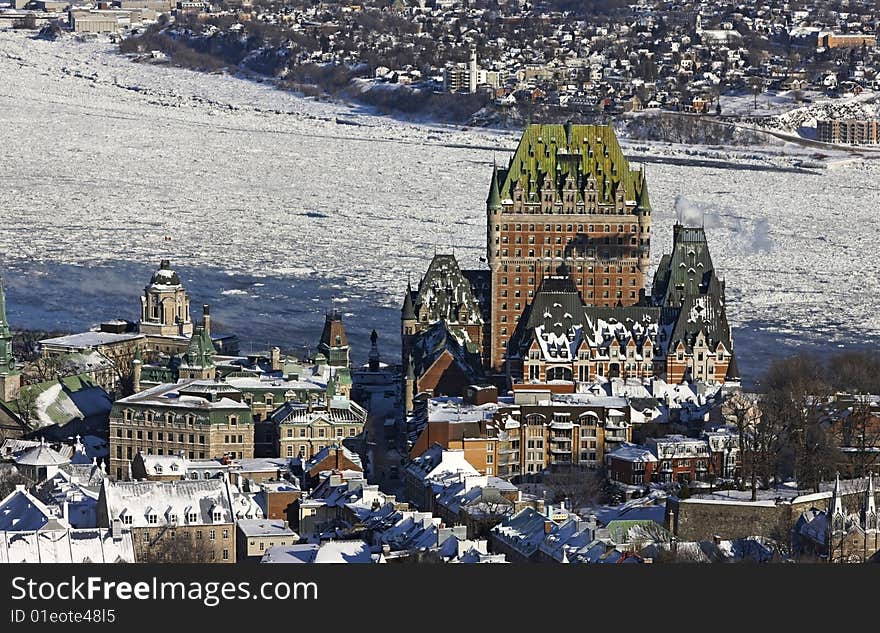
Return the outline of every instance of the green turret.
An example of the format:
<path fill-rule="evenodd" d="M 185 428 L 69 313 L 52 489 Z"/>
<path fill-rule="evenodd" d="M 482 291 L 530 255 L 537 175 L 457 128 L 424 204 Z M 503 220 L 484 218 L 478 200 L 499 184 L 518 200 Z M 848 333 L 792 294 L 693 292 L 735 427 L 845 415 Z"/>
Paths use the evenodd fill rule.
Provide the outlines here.
<path fill-rule="evenodd" d="M 199 326 L 195 329 L 187 350 L 183 356 L 182 363 L 180 367 L 180 377 L 185 378 L 213 379 L 215 375 L 214 357 L 216 353 L 212 340 L 203 326 Z"/>
<path fill-rule="evenodd" d="M 5 296 L 2 280 L 2 275 L 0 275 L 0 371 L 5 372 L 12 371 L 15 367 L 15 360 L 13 355 L 12 336 L 8 323 L 6 315 Z"/>

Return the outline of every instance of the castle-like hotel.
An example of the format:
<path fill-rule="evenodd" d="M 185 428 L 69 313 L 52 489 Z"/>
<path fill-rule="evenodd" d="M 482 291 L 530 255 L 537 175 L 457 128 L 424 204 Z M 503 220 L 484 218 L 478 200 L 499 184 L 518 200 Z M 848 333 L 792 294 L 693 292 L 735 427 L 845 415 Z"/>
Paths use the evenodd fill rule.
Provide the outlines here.
<path fill-rule="evenodd" d="M 674 226 L 672 251 L 662 257 L 650 289 L 645 282 L 650 260 L 652 210 L 644 170 L 631 169 L 610 125 L 528 125 L 506 168 L 493 167 L 486 207 L 488 270 L 461 270 L 454 255 L 436 254 L 417 288 L 407 287 L 402 309 L 402 358 L 409 405 L 417 392 L 458 395 L 466 384 L 486 381 L 502 386 L 552 384 L 555 390 L 574 390 L 602 378 L 660 378 L 669 382 L 696 381 L 722 383 L 739 380 L 731 332 L 726 318 L 724 285 L 713 265 L 703 227 Z"/>

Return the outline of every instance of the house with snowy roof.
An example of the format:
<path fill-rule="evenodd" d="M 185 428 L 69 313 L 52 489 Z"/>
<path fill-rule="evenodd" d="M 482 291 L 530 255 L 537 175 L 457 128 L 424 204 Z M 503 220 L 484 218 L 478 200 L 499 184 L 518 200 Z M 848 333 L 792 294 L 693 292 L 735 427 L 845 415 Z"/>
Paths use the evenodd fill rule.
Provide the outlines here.
<path fill-rule="evenodd" d="M 377 563 L 384 562 L 380 553 L 373 553 L 366 542 L 358 540 L 343 541 L 328 541 L 324 542 L 271 547 L 266 551 L 261 560 L 262 563 L 333 563 L 337 564 L 354 563 Z"/>
<path fill-rule="evenodd" d="M 359 456 L 341 444 L 326 446 L 306 462 L 303 467 L 303 483 L 307 488 L 315 485 L 319 480 L 321 473 L 337 470 L 358 471 L 363 472 L 363 465 Z"/>
<path fill-rule="evenodd" d="M 308 460 L 328 446 L 343 444 L 355 452 L 360 451 L 362 446 L 362 435 L 367 418 L 366 410 L 348 397 L 335 394 L 335 384 L 332 380 L 328 386 L 326 401 L 323 405 L 308 403 L 287 402 L 275 411 L 270 418 L 276 429 L 276 456 Z"/>
<path fill-rule="evenodd" d="M 23 485 L 17 485 L 15 489 L 0 502 L 0 531 L 12 532 L 23 531 L 34 531 L 44 529 L 67 529 L 71 527 L 69 523 L 63 519 L 55 509 L 49 507 L 26 490 Z"/>
<path fill-rule="evenodd" d="M 404 471 L 404 484 L 406 500 L 421 509 L 430 510 L 433 506 L 434 497 L 447 483 L 458 480 L 463 476 L 480 474 L 478 470 L 466 460 L 464 450 L 459 449 L 449 450 L 445 449 L 439 444 L 434 444 L 421 455 L 410 461 Z"/>
<path fill-rule="evenodd" d="M 299 542 L 299 537 L 289 526 L 287 520 L 269 519 L 242 519 L 237 521 L 236 528 L 237 541 L 236 545 L 238 561 L 249 560 L 253 562 L 259 562 L 267 550 L 273 547 L 291 545 Z"/>
<path fill-rule="evenodd" d="M 32 447 L 25 450 L 14 457 L 15 466 L 21 474 L 35 482 L 41 482 L 54 476 L 62 466 L 69 464 L 71 460 L 41 439 L 39 443 Z"/>
<path fill-rule="evenodd" d="M 456 482 L 448 483 L 435 497 L 433 508 L 434 514 L 441 518 L 446 525 L 464 525 L 467 531 L 467 539 L 487 538 L 490 530 L 507 516 L 514 512 L 517 500 L 521 499 L 521 493 L 513 484 L 497 477 L 481 475 L 477 476 L 463 476 Z"/>
<path fill-rule="evenodd" d="M 101 528 L 71 529 L 44 529 L 33 531 L 0 531 L 0 563 L 100 563 L 136 563 L 131 532 L 126 530 L 117 530 Z"/>
<path fill-rule="evenodd" d="M 137 562 L 161 562 L 165 560 L 228 563 L 235 562 L 235 522 L 239 514 L 246 518 L 247 508 L 242 509 L 240 499 L 224 476 L 218 479 L 170 481 L 103 481 L 98 502 L 98 523 L 100 527 L 119 526 L 132 532 Z"/>
<path fill-rule="evenodd" d="M 130 477 L 130 464 L 138 452 L 159 455 L 175 455 L 182 451 L 191 459 L 219 458 L 225 456 L 236 458 L 253 457 L 253 420 L 250 407 L 242 401 L 242 393 L 230 385 L 212 380 L 186 379 L 176 383 L 164 383 L 119 400 L 114 404 L 110 417 L 110 432 L 111 444 L 110 467 L 117 480 Z"/>

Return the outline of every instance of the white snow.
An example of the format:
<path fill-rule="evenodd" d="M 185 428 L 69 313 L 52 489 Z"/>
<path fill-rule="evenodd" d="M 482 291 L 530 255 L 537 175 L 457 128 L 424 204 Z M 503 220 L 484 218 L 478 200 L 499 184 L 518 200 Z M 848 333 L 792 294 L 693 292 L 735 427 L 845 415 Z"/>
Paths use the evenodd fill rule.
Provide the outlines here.
<path fill-rule="evenodd" d="M 432 249 L 454 250 L 463 267 L 478 267 L 485 252 L 485 201 L 493 157 L 503 163 L 518 141 L 518 133 L 411 124 L 365 114 L 363 109 L 300 98 L 262 84 L 214 74 L 201 74 L 161 65 L 137 64 L 113 52 L 110 43 L 31 40 L 27 32 L 0 31 L 0 155 L 5 177 L 0 199 L 3 218 L 0 251 L 6 261 L 90 264 L 123 260 L 154 264 L 161 255 L 196 266 L 221 266 L 231 272 L 261 276 L 285 273 L 343 278 L 352 286 L 373 292 L 377 302 L 398 308 L 408 273 L 423 274 Z M 713 259 L 727 283 L 728 314 L 733 326 L 759 321 L 775 334 L 842 341 L 880 335 L 880 258 L 875 257 L 879 165 L 873 160 L 846 162 L 829 171 L 809 150 L 791 145 L 743 150 L 640 143 L 623 144 L 634 163 L 645 157 L 653 214 L 652 262 L 670 247 L 676 199 L 681 196 L 707 226 Z M 337 114 L 364 125 L 337 125 Z"/>

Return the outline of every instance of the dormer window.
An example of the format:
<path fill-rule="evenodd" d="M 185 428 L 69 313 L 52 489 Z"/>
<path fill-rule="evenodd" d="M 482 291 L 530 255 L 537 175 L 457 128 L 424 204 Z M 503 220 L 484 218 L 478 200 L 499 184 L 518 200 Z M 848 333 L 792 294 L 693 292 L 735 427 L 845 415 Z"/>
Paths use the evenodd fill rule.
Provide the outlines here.
<path fill-rule="evenodd" d="M 119 517 L 123 525 L 132 525 L 133 521 L 133 517 L 127 510 L 124 510 L 120 513 Z"/>
<path fill-rule="evenodd" d="M 152 524 L 158 524 L 158 516 L 155 510 L 151 508 L 147 508 L 145 514 L 147 523 Z"/>
<path fill-rule="evenodd" d="M 169 524 L 176 524 L 178 521 L 178 517 L 177 513 L 173 510 L 169 509 L 168 513 L 167 514 L 167 519 Z"/>
<path fill-rule="evenodd" d="M 212 520 L 215 522 L 220 522 L 222 518 L 222 514 L 219 510 L 215 510 L 212 514 Z"/>
<path fill-rule="evenodd" d="M 162 465 L 158 464 L 155 466 L 155 470 L 156 474 L 162 474 L 163 470 L 163 469 Z"/>

